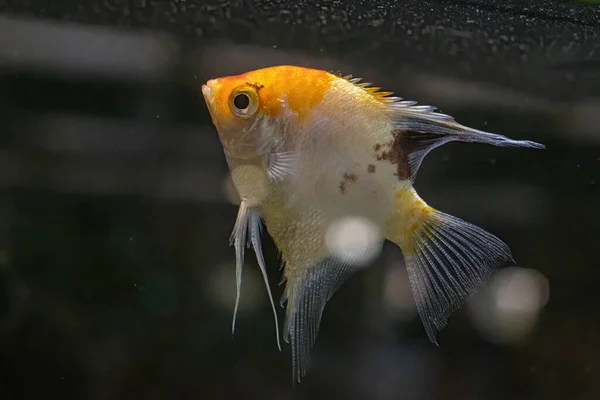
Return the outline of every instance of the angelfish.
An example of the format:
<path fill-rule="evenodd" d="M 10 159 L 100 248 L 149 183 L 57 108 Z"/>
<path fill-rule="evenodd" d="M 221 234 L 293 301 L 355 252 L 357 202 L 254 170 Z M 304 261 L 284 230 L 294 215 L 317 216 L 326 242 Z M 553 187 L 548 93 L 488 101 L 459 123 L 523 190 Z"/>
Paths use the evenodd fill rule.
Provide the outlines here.
<path fill-rule="evenodd" d="M 279 331 L 277 314 L 267 279 L 267 271 L 261 247 L 261 235 L 263 222 L 281 254 L 286 285 L 281 304 L 287 306 L 282 335 L 292 348 L 293 376 L 298 382 L 306 375 L 311 348 L 315 342 L 325 304 L 345 280 L 361 266 L 333 254 L 326 241 L 327 228 L 336 220 L 349 216 L 365 218 L 381 229 L 381 241 L 386 239 L 401 247 L 417 308 L 428 338 L 437 345 L 437 333 L 444 328 L 450 315 L 488 282 L 496 269 L 514 263 L 510 249 L 501 239 L 474 225 L 432 208 L 416 192 L 413 185 L 423 158 L 433 149 L 451 141 L 482 143 L 505 147 L 546 148 L 541 144 L 526 140 L 517 140 L 460 125 L 451 116 L 436 112 L 437 108 L 402 99 L 358 79 L 321 70 L 292 66 L 274 66 L 237 75 L 208 80 L 202 90 L 213 123 L 216 127 L 240 202 L 239 210 L 231 238 L 235 248 L 237 296 L 232 331 L 239 301 L 245 246 L 253 247 L 266 285 L 274 315 L 279 349 Z"/>

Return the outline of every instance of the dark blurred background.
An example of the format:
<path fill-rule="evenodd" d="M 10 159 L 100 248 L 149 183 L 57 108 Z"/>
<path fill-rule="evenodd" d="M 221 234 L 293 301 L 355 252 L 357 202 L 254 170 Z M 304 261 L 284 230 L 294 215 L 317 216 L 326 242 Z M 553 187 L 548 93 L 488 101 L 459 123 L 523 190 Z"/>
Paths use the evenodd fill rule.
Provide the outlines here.
<path fill-rule="evenodd" d="M 600 399 L 600 190 L 600 11 L 595 2 L 513 0 L 309 1 L 227 0 L 0 0 L 0 399 L 305 399 L 318 397 L 352 399 Z M 387 243 L 374 265 L 349 279 L 328 304 L 307 379 L 292 387 L 290 348 L 277 352 L 270 307 L 255 260 L 248 256 L 237 330 L 233 339 L 230 330 L 235 293 L 234 254 L 228 243 L 237 208 L 222 151 L 199 91 L 207 79 L 282 63 L 337 70 L 365 78 L 405 98 L 436 106 L 469 126 L 547 144 L 547 150 L 501 149 L 482 145 L 449 144 L 428 155 L 415 186 L 430 205 L 484 227 L 508 242 L 520 266 L 502 271 L 486 290 L 455 315 L 440 336 L 440 348 L 429 343 L 417 317 L 400 251 Z M 279 264 L 272 241 L 264 240 L 272 288 L 281 296 Z"/>

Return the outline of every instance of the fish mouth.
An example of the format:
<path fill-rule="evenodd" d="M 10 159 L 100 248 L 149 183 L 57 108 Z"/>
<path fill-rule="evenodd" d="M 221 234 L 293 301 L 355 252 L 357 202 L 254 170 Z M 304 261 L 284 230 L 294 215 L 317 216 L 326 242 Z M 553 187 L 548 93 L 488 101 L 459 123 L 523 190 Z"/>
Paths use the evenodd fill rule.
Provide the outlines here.
<path fill-rule="evenodd" d="M 212 83 L 211 85 L 212 80 L 207 82 L 207 84 L 203 85 L 202 86 L 202 92 L 206 102 L 208 105 L 212 105 L 214 101 L 214 92 L 212 88 L 211 89 Z"/>
<path fill-rule="evenodd" d="M 216 82 L 214 79 L 207 81 L 206 85 L 202 85 L 202 93 L 210 115 L 213 122 L 217 127 L 216 121 L 217 123 L 215 112 L 215 95 L 216 91 L 215 86 Z"/>

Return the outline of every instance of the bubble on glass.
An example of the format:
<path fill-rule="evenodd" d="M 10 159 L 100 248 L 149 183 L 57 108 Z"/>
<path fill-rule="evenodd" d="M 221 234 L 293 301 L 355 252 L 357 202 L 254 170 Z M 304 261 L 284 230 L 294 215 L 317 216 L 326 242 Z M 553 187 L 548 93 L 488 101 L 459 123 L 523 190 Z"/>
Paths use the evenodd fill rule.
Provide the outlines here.
<path fill-rule="evenodd" d="M 343 261 L 356 266 L 363 266 L 368 264 L 374 260 L 380 254 L 383 243 L 383 240 L 380 229 L 377 225 L 367 218 L 359 217 L 345 217 L 334 221 L 330 224 L 326 233 L 326 245 L 330 253 Z"/>
<path fill-rule="evenodd" d="M 468 312 L 471 322 L 485 340 L 497 344 L 508 344 L 523 341 L 535 328 L 539 314 L 549 300 L 549 283 L 547 278 L 538 271 L 532 269 L 517 267 L 511 267 L 500 271 L 496 274 L 489 286 L 476 296 L 468 305 Z"/>
<path fill-rule="evenodd" d="M 231 261 L 216 266 L 210 273 L 208 277 L 205 281 L 206 286 L 205 291 L 209 298 L 210 303 L 216 307 L 233 312 L 236 296 L 236 291 L 235 262 Z M 250 313 L 256 311 L 262 300 L 261 296 L 267 296 L 264 293 L 264 286 L 257 270 L 253 270 L 253 267 L 257 267 L 246 263 L 243 270 L 241 293 L 238 310 L 238 314 Z"/>

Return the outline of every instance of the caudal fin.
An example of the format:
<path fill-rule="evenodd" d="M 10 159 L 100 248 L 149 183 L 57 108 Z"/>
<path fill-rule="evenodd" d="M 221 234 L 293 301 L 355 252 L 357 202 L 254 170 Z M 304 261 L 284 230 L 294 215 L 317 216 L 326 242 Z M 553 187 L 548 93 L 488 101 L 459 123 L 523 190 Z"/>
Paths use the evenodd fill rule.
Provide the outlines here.
<path fill-rule="evenodd" d="M 395 242 L 402 248 L 413 293 L 418 310 L 428 336 L 433 343 L 437 344 L 437 333 L 445 327 L 451 314 L 462 306 L 477 292 L 488 283 L 495 270 L 508 264 L 514 263 L 510 250 L 504 242 L 495 236 L 472 224 L 420 203 L 411 208 L 411 216 L 415 224 L 410 232 L 405 230 L 397 234 Z"/>

